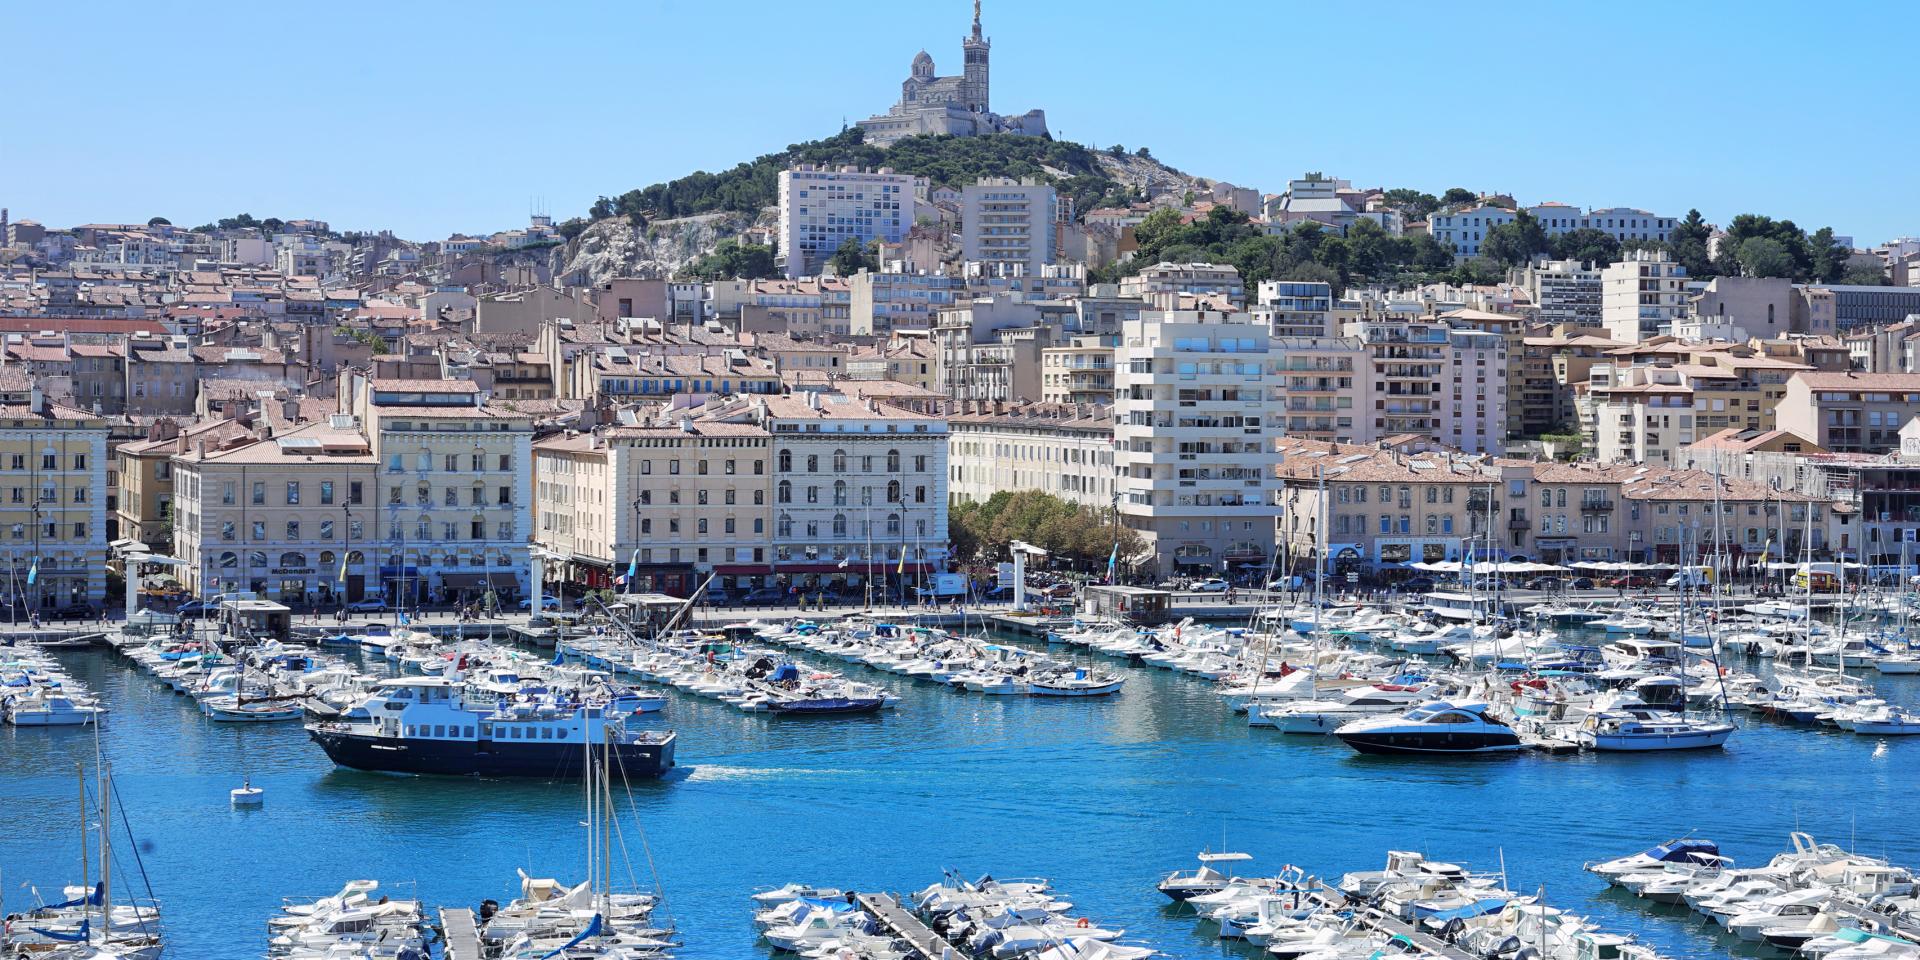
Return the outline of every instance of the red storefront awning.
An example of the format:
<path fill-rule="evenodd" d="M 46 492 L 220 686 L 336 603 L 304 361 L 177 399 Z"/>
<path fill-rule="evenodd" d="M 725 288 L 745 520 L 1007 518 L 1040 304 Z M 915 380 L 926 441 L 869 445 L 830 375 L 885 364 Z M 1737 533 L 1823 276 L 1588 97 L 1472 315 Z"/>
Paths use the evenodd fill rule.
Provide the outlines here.
<path fill-rule="evenodd" d="M 863 575 L 870 570 L 874 576 L 895 574 L 898 565 L 897 561 L 877 562 L 870 568 L 863 562 L 850 562 L 843 568 L 837 563 L 795 564 L 782 564 L 774 566 L 770 572 L 777 574 L 811 573 Z M 921 563 L 908 563 L 905 568 L 907 574 L 936 572 L 938 568 L 935 564 Z"/>

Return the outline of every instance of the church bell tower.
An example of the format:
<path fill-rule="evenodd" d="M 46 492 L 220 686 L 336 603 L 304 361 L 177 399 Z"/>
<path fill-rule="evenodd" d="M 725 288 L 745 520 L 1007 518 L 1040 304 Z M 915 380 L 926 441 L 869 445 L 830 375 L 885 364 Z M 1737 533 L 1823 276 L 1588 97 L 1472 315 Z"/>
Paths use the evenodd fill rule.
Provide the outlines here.
<path fill-rule="evenodd" d="M 965 105 L 971 112 L 990 113 L 989 66 L 990 42 L 983 38 L 981 23 L 981 0 L 973 0 L 973 18 L 970 36 L 963 40 L 964 66 L 963 84 Z"/>

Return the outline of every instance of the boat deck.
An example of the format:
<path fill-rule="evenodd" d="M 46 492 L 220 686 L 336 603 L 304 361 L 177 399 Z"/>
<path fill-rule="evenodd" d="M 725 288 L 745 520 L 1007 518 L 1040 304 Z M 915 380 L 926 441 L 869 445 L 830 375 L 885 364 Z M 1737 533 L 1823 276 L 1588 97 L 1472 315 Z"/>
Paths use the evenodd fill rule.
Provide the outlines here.
<path fill-rule="evenodd" d="M 1481 960 L 1474 955 L 1442 939 L 1419 931 L 1410 924 L 1374 908 L 1356 905 L 1354 919 L 1361 924 L 1392 936 L 1402 936 L 1422 950 L 1425 954 L 1445 960 Z M 1339 890 L 1320 884 L 1319 893 L 1327 902 L 1336 904 L 1348 901 Z"/>
<path fill-rule="evenodd" d="M 468 908 L 442 908 L 440 915 L 445 943 L 444 957 L 448 960 L 482 960 L 481 948 L 473 911 Z"/>
<path fill-rule="evenodd" d="M 954 948 L 909 912 L 902 908 L 894 897 L 888 894 L 855 894 L 858 905 L 895 936 L 909 944 L 916 955 L 926 960 L 940 960 L 944 957 L 961 955 Z"/>

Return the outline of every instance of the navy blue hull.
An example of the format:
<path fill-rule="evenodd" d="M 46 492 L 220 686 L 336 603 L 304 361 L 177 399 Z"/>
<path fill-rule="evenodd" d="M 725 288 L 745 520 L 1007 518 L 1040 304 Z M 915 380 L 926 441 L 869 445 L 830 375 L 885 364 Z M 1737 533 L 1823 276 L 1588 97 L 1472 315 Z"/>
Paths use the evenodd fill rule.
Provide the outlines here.
<path fill-rule="evenodd" d="M 768 704 L 768 711 L 785 716 L 817 716 L 871 713 L 879 711 L 884 705 L 884 701 L 877 698 L 836 698 L 828 699 L 787 702 L 772 702 Z"/>
<path fill-rule="evenodd" d="M 556 742 L 527 743 L 385 738 L 333 731 L 309 730 L 310 735 L 337 765 L 361 770 L 421 774 L 570 779 L 582 776 L 585 749 L 582 745 Z M 675 738 L 670 735 L 663 742 L 613 744 L 611 751 L 614 767 L 629 776 L 658 777 L 674 767 Z M 595 745 L 597 756 L 606 748 Z"/>
<path fill-rule="evenodd" d="M 1336 736 L 1352 748 L 1362 753 L 1392 755 L 1466 755 L 1502 753 L 1516 751 L 1521 747 L 1518 737 L 1510 732 L 1465 734 L 1399 733 L 1341 733 L 1336 731 Z"/>

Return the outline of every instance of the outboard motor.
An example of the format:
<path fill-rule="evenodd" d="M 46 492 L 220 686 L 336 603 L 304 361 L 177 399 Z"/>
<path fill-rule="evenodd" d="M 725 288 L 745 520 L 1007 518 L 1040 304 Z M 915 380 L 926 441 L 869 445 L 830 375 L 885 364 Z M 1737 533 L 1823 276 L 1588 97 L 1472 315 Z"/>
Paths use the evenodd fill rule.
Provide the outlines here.
<path fill-rule="evenodd" d="M 480 905 L 478 913 L 482 922 L 489 920 L 498 912 L 499 906 L 498 902 L 493 899 L 485 899 Z"/>

